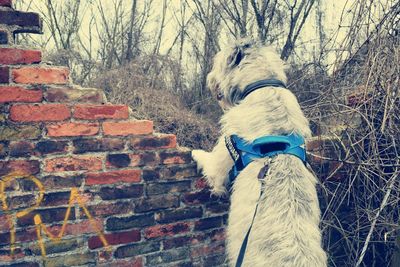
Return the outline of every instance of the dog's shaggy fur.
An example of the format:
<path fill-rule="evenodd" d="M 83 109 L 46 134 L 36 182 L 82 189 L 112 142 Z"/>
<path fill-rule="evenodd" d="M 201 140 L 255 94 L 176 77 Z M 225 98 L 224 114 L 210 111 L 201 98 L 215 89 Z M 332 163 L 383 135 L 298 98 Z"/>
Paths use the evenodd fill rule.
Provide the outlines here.
<path fill-rule="evenodd" d="M 237 96 L 248 84 L 265 79 L 279 79 L 286 84 L 285 64 L 271 48 L 258 45 L 248 41 L 242 41 L 233 47 L 220 52 L 215 56 L 213 68 L 208 77 L 208 85 L 214 94 L 218 96 L 221 107 L 226 111 L 221 119 L 222 135 L 211 153 L 200 150 L 193 150 L 192 156 L 202 170 L 213 192 L 218 195 L 226 193 L 227 177 L 233 163 L 224 141 L 224 137 L 235 134 L 249 142 L 266 135 L 286 135 L 295 132 L 306 138 L 312 137 L 308 121 L 302 112 L 295 96 L 287 89 L 275 87 L 267 87 L 255 91 L 239 102 Z M 319 228 L 320 213 L 316 189 L 317 180 L 300 159 L 291 155 L 277 155 L 272 160 L 269 173 L 265 178 L 265 190 L 259 204 L 257 215 L 250 235 L 243 266 L 254 267 L 319 267 L 328 265 L 326 255 L 321 246 L 321 236 Z M 237 176 L 232 189 L 231 202 L 227 232 L 227 249 L 229 264 L 234 267 L 243 240 L 250 225 L 259 196 L 261 186 L 257 176 L 267 159 L 261 159 L 252 162 Z"/>

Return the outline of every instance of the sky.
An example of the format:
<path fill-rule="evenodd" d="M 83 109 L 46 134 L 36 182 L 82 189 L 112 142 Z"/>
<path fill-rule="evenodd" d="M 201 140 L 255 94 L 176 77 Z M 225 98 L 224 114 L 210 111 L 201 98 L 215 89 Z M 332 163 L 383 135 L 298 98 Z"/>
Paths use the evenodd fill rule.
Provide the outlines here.
<path fill-rule="evenodd" d="M 351 11 L 353 0 L 319 0 L 321 7 L 325 14 L 323 24 L 328 37 L 334 37 L 329 44 L 333 51 L 339 43 L 340 44 L 347 32 L 348 20 L 349 16 L 347 11 Z M 179 10 L 182 0 L 166 0 L 170 6 L 166 19 L 166 24 L 160 50 L 161 53 L 166 53 L 171 46 L 177 33 L 177 25 L 174 10 Z M 302 57 L 312 59 L 310 58 L 317 46 L 318 34 L 314 25 L 316 16 L 314 11 L 310 16 L 303 30 L 302 39 L 300 42 L 305 43 L 305 49 L 299 52 Z M 161 13 L 163 0 L 153 0 L 153 7 L 149 21 L 153 21 L 147 25 L 145 30 L 148 35 L 155 35 L 159 29 L 159 20 Z M 45 0 L 17 0 L 17 3 L 24 3 L 23 9 L 28 9 L 27 4 L 30 4 L 29 11 L 36 11 L 45 10 L 44 6 L 46 2 Z M 85 33 L 89 33 L 89 9 L 87 9 L 84 18 L 82 28 L 83 40 L 88 39 Z M 112 3 L 116 0 L 100 0 L 108 11 L 112 9 Z M 124 9 L 129 12 L 131 5 L 131 0 L 124 0 Z M 231 40 L 225 38 L 221 38 L 221 46 L 227 45 Z M 335 54 L 330 54 L 327 59 L 328 63 L 335 61 Z M 54 0 L 53 3 L 62 4 L 65 0 Z M 46 35 L 35 37 L 43 40 L 47 39 Z M 82 0 L 82 3 L 87 3 L 91 1 L 100 1 L 98 0 Z M 191 12 L 191 8 L 187 8 L 187 17 L 189 17 Z M 342 22 L 340 29 L 339 26 L 340 21 Z M 377 14 L 378 18 L 382 14 Z M 385 2 L 385 0 L 380 1 Z"/>

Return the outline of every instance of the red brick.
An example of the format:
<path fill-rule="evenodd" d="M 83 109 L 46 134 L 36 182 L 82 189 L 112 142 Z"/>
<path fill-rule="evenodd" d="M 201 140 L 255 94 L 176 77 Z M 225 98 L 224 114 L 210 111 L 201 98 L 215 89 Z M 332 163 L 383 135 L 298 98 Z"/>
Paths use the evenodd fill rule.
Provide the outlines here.
<path fill-rule="evenodd" d="M 195 184 L 195 188 L 198 189 L 204 189 L 209 188 L 209 186 L 205 178 L 200 178 L 196 180 Z"/>
<path fill-rule="evenodd" d="M 0 0 L 0 6 L 4 6 L 11 7 L 12 3 L 12 0 Z"/>
<path fill-rule="evenodd" d="M 84 170 L 95 171 L 102 169 L 102 159 L 97 157 L 91 157 L 87 156 L 83 157 L 65 157 L 50 159 L 45 160 L 45 172 L 54 172 L 75 171 L 80 171 Z"/>
<path fill-rule="evenodd" d="M 130 231 L 122 232 L 107 234 L 106 233 L 105 237 L 109 245 L 114 245 L 131 243 L 140 241 L 141 237 L 140 230 L 132 230 Z M 98 236 L 94 236 L 94 237 L 89 238 L 88 243 L 89 248 L 92 249 L 103 247 L 103 243 L 102 242 Z"/>
<path fill-rule="evenodd" d="M 176 140 L 176 136 L 171 134 L 165 134 L 161 135 L 155 136 L 137 137 L 133 138 L 130 141 L 130 145 L 132 149 L 140 149 L 147 150 L 156 149 L 160 149 L 175 148 L 177 144 Z"/>
<path fill-rule="evenodd" d="M 141 181 L 141 171 L 139 170 L 119 170 L 121 171 L 116 171 L 100 173 L 88 173 L 86 179 L 86 185 L 105 184 L 112 184 L 120 182 L 131 183 L 136 183 Z"/>
<path fill-rule="evenodd" d="M 105 135 L 123 136 L 132 135 L 138 135 L 151 134 L 153 131 L 153 123 L 152 121 L 144 120 L 139 120 L 135 121 L 113 122 L 104 122 L 103 125 L 103 130 Z"/>
<path fill-rule="evenodd" d="M 27 175 L 30 174 L 35 174 L 39 173 L 40 169 L 40 165 L 39 161 L 33 160 L 15 160 L 13 161 L 0 161 L 0 176 L 3 176 L 8 174 L 14 172 L 22 173 Z"/>
<path fill-rule="evenodd" d="M 168 236 L 173 236 L 182 233 L 190 231 L 190 225 L 187 223 L 176 223 L 174 224 L 162 225 L 158 225 L 147 228 L 144 232 L 145 232 L 145 237 L 148 238 L 152 238 Z"/>
<path fill-rule="evenodd" d="M 9 102 L 41 102 L 43 97 L 43 92 L 40 90 L 28 90 L 24 88 L 20 87 L 8 86 L 3 86 L 5 87 L 0 87 L 0 103 Z"/>
<path fill-rule="evenodd" d="M 0 67 L 0 83 L 9 83 L 9 79 L 10 75 L 9 67 Z"/>
<path fill-rule="evenodd" d="M 84 234 L 92 233 L 96 233 L 99 231 L 103 231 L 103 222 L 102 220 L 98 218 L 93 218 L 95 219 L 81 221 L 78 223 L 68 223 L 65 230 L 65 236 L 69 235 L 78 236 Z M 61 225 L 57 225 L 53 226 L 47 228 L 52 234 L 56 235 L 60 232 L 61 228 Z"/>
<path fill-rule="evenodd" d="M 129 116 L 128 106 L 124 105 L 76 105 L 74 112 L 74 117 L 78 119 L 94 120 L 95 119 L 127 119 Z"/>
<path fill-rule="evenodd" d="M 15 121 L 22 122 L 28 122 L 49 121 L 61 121 L 70 118 L 71 115 L 70 110 L 66 105 L 58 104 L 38 104 L 34 105 L 13 105 L 10 109 L 10 118 Z"/>
<path fill-rule="evenodd" d="M 14 83 L 33 84 L 64 84 L 68 83 L 69 75 L 69 70 L 65 68 L 50 68 L 28 67 L 21 67 L 23 68 L 13 69 L 12 71 L 12 75 Z"/>
<path fill-rule="evenodd" d="M 159 155 L 160 159 L 163 164 L 182 164 L 189 163 L 192 161 L 191 152 L 189 151 L 163 151 L 159 153 Z"/>
<path fill-rule="evenodd" d="M 8 65 L 21 64 L 30 64 L 37 63 L 41 62 L 41 51 L 35 50 L 27 50 L 11 48 L 0 48 L 0 64 Z"/>
<path fill-rule="evenodd" d="M 47 130 L 47 135 L 53 137 L 57 137 L 78 136 L 92 136 L 98 134 L 99 130 L 99 124 L 97 123 L 62 123 L 58 124 L 54 124 L 48 125 L 46 126 Z"/>

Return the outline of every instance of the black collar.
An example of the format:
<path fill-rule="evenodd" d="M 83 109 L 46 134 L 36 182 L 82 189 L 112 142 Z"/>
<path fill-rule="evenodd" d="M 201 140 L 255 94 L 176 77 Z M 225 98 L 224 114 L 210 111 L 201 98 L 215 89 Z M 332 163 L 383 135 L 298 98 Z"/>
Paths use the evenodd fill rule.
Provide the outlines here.
<path fill-rule="evenodd" d="M 243 91 L 239 96 L 239 97 L 238 101 L 242 100 L 251 93 L 258 89 L 265 87 L 271 86 L 274 87 L 279 87 L 286 88 L 286 86 L 282 81 L 275 79 L 263 79 L 265 80 L 260 80 L 250 84 L 245 87 Z"/>

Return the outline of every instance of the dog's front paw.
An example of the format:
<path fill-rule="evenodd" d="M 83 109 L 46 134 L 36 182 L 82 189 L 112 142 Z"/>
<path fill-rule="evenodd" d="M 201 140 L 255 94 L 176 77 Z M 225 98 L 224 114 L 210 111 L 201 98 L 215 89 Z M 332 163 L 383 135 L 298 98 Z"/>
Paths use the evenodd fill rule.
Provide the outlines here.
<path fill-rule="evenodd" d="M 196 160 L 197 165 L 197 169 L 200 170 L 204 168 L 207 159 L 207 155 L 208 153 L 202 150 L 193 150 L 192 153 L 192 157 L 195 162 Z"/>

